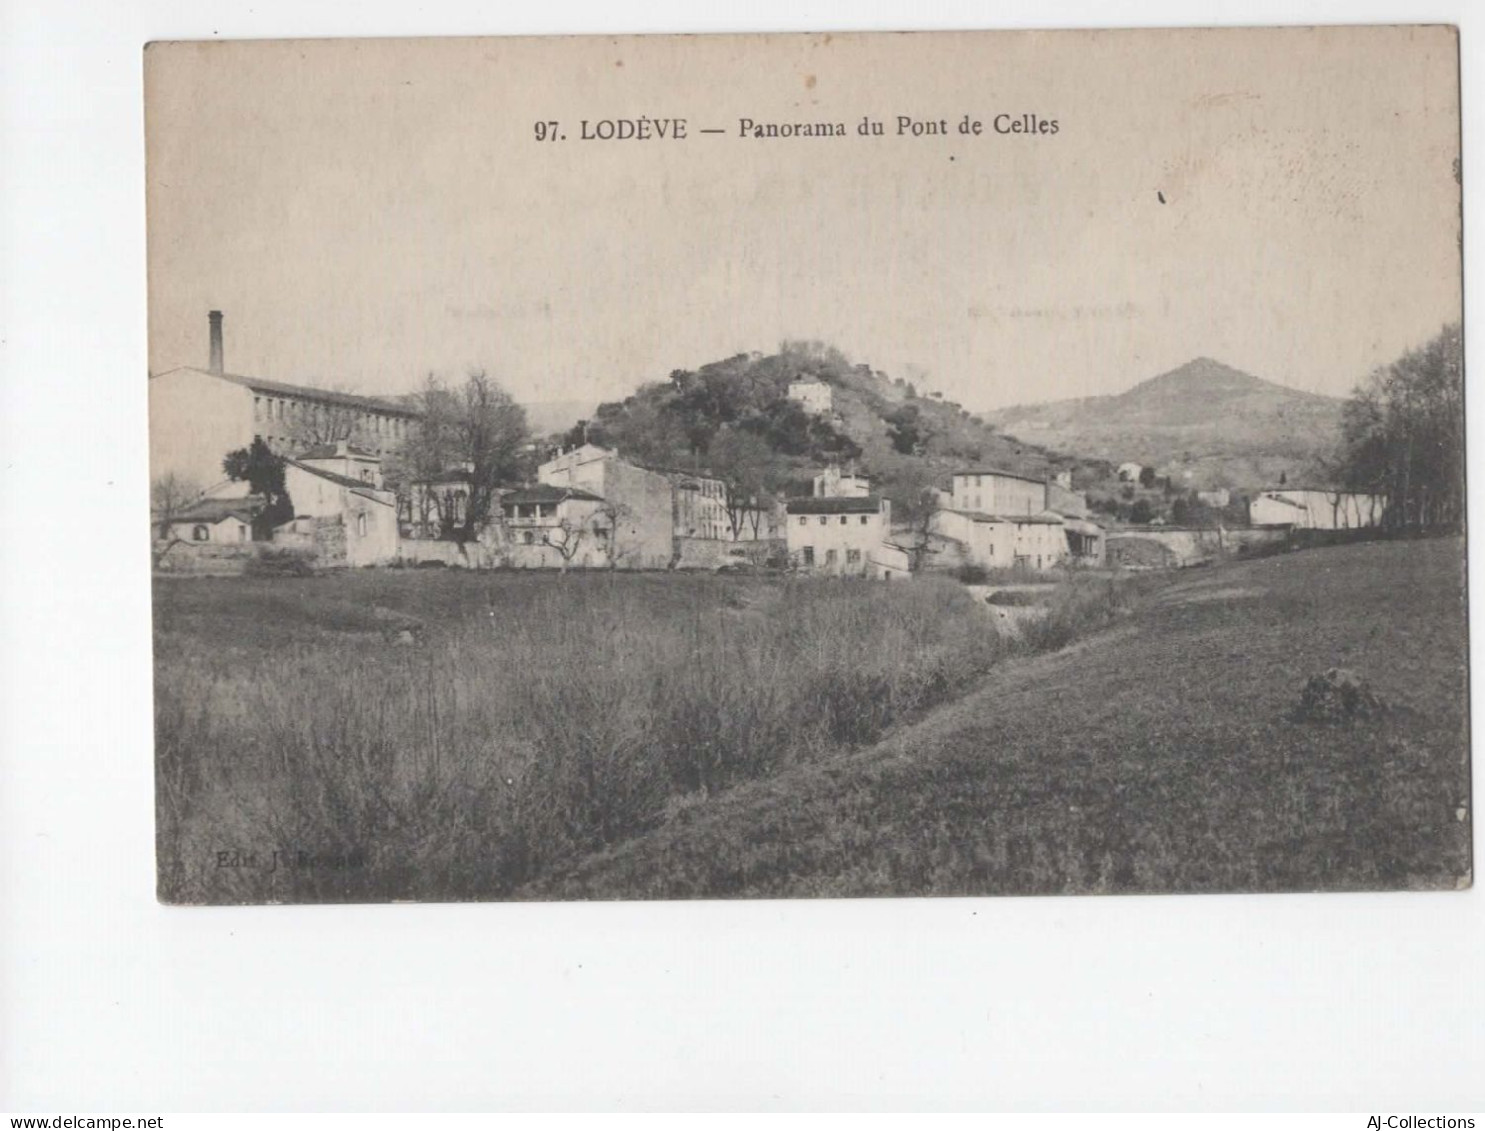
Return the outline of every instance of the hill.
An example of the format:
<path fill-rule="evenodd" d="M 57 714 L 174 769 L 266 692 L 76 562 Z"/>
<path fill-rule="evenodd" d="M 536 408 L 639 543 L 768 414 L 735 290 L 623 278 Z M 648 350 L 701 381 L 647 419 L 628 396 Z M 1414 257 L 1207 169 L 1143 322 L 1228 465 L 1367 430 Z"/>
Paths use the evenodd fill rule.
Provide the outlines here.
<path fill-rule="evenodd" d="M 1194 487 L 1256 487 L 1278 482 L 1282 473 L 1291 481 L 1310 481 L 1320 476 L 1318 463 L 1336 444 L 1343 401 L 1278 385 L 1203 356 L 1119 394 L 1007 408 L 983 414 L 984 420 L 1027 442 L 1118 464 L 1127 460 L 1153 466 L 1177 484 Z"/>
<path fill-rule="evenodd" d="M 790 767 L 677 810 L 664 825 L 521 890 L 523 898 L 857 897 L 1008 894 L 1453 889 L 1470 882 L 1470 841 L 1465 616 L 1460 578 L 1461 540 L 1374 543 L 1273 557 L 1161 581 L 1120 626 L 1061 651 L 999 663 L 969 694 L 853 753 Z M 1290 717 L 1306 679 L 1342 660 L 1372 682 L 1394 709 L 1368 726 L 1298 723 Z"/>
<path fill-rule="evenodd" d="M 817 343 L 785 343 L 776 354 L 741 354 L 691 370 L 676 370 L 666 381 L 647 384 L 623 401 L 601 404 L 585 430 L 589 441 L 612 446 L 640 462 L 708 471 L 764 489 L 808 493 L 810 478 L 823 465 L 834 462 L 866 474 L 892 499 L 899 515 L 911 510 L 926 485 L 946 486 L 950 472 L 968 465 L 987 466 L 1038 476 L 1070 468 L 1076 477 L 1092 481 L 1107 476 L 1109 469 L 1004 435 L 995 426 L 939 394 L 922 395 L 910 382 L 850 361 L 837 350 Z M 811 412 L 790 396 L 791 383 L 799 379 L 821 383 L 829 389 L 829 408 Z"/>

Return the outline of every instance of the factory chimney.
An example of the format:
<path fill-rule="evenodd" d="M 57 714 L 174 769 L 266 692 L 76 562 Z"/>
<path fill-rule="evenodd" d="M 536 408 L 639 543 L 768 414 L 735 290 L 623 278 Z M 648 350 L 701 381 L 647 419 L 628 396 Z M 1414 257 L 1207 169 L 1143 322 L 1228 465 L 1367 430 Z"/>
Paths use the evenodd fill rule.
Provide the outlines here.
<path fill-rule="evenodd" d="M 223 350 L 222 311 L 212 310 L 209 314 L 209 333 L 210 339 L 209 372 L 220 375 L 224 372 Z"/>

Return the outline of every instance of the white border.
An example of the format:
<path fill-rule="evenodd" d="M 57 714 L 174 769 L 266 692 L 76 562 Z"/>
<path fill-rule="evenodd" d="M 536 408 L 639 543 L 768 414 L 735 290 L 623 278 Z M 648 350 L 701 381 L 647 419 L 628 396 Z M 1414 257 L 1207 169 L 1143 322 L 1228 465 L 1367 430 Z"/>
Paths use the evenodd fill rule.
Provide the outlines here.
<path fill-rule="evenodd" d="M 976 5 L 773 3 L 696 8 L 674 0 L 635 12 L 599 4 L 544 3 L 497 15 L 480 3 L 248 3 L 89 2 L 0 5 L 0 531 L 0 1109 L 35 1112 L 591 1108 L 1316 1109 L 1432 1112 L 1483 1107 L 1478 1050 L 1485 1046 L 1485 899 L 1468 894 L 177 910 L 153 902 L 144 395 L 145 333 L 141 46 L 148 39 L 285 36 L 1451 21 L 1463 25 L 1466 185 L 1481 147 L 1481 20 L 1459 3 L 1003 4 L 991 15 Z M 1480 357 L 1481 303 L 1469 301 L 1467 357 Z M 1470 264 L 1480 263 L 1478 222 L 1466 229 Z"/>

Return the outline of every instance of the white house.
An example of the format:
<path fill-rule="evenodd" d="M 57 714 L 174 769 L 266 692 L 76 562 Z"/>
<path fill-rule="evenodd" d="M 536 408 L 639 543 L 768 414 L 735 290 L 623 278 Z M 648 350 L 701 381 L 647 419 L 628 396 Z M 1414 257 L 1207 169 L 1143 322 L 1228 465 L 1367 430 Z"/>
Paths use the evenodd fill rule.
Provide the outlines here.
<path fill-rule="evenodd" d="M 1071 475 L 1051 481 L 999 470 L 979 468 L 953 473 L 949 505 L 932 516 L 929 533 L 959 543 L 964 561 L 989 568 L 1048 569 L 1071 560 L 1095 565 L 1103 563 L 1106 545 L 1103 529 L 1091 519 L 1085 497 L 1070 489 Z"/>
<path fill-rule="evenodd" d="M 1261 492 L 1249 502 L 1249 520 L 1251 525 L 1265 527 L 1287 526 L 1296 529 L 1317 529 L 1321 530 L 1358 529 L 1380 526 L 1383 521 L 1386 501 L 1383 496 L 1337 490 L 1333 491 L 1304 488 L 1281 488 Z"/>
<path fill-rule="evenodd" d="M 833 391 L 829 384 L 816 378 L 800 374 L 793 379 L 789 385 L 787 395 L 789 399 L 798 403 L 808 413 L 819 415 L 829 415 L 833 407 Z"/>
<path fill-rule="evenodd" d="M 285 488 L 294 511 L 294 520 L 276 529 L 275 540 L 296 541 L 311 538 L 332 561 L 343 554 L 346 565 L 357 566 L 383 564 L 397 558 L 399 546 L 396 495 L 380 488 L 380 484 L 359 476 L 353 477 L 309 463 L 287 458 L 284 462 Z M 331 457 L 328 463 L 347 457 Z"/>
<path fill-rule="evenodd" d="M 786 541 L 791 564 L 798 569 L 822 574 L 867 576 L 875 561 L 878 569 L 890 568 L 890 561 L 898 560 L 883 549 L 890 529 L 890 501 L 876 496 L 860 497 L 816 497 L 791 499 L 786 504 Z"/>
<path fill-rule="evenodd" d="M 1063 517 L 1046 511 L 1028 515 L 996 515 L 945 510 L 937 512 L 932 518 L 930 529 L 933 534 L 953 540 L 962 546 L 965 562 L 989 568 L 1019 568 L 1039 571 L 1052 568 L 1069 560 L 1072 554 Z"/>
<path fill-rule="evenodd" d="M 1144 470 L 1143 465 L 1135 462 L 1126 462 L 1119 465 L 1117 469 L 1117 476 L 1120 481 L 1134 483 L 1139 483 Z"/>
<path fill-rule="evenodd" d="M 261 497 L 247 496 L 234 498 L 202 498 L 169 518 L 168 537 L 179 541 L 195 543 L 236 544 L 252 541 L 252 521 L 262 503 Z"/>

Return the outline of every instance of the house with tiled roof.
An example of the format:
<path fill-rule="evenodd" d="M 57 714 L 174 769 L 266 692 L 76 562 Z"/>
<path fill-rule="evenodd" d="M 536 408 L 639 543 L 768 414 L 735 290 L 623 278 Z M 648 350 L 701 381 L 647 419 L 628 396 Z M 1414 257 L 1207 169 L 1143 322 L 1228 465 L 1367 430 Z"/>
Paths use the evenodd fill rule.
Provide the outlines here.
<path fill-rule="evenodd" d="M 263 504 L 262 497 L 247 495 L 234 498 L 202 498 L 170 516 L 165 534 L 168 539 L 197 544 L 238 544 L 252 541 L 252 521 Z"/>

